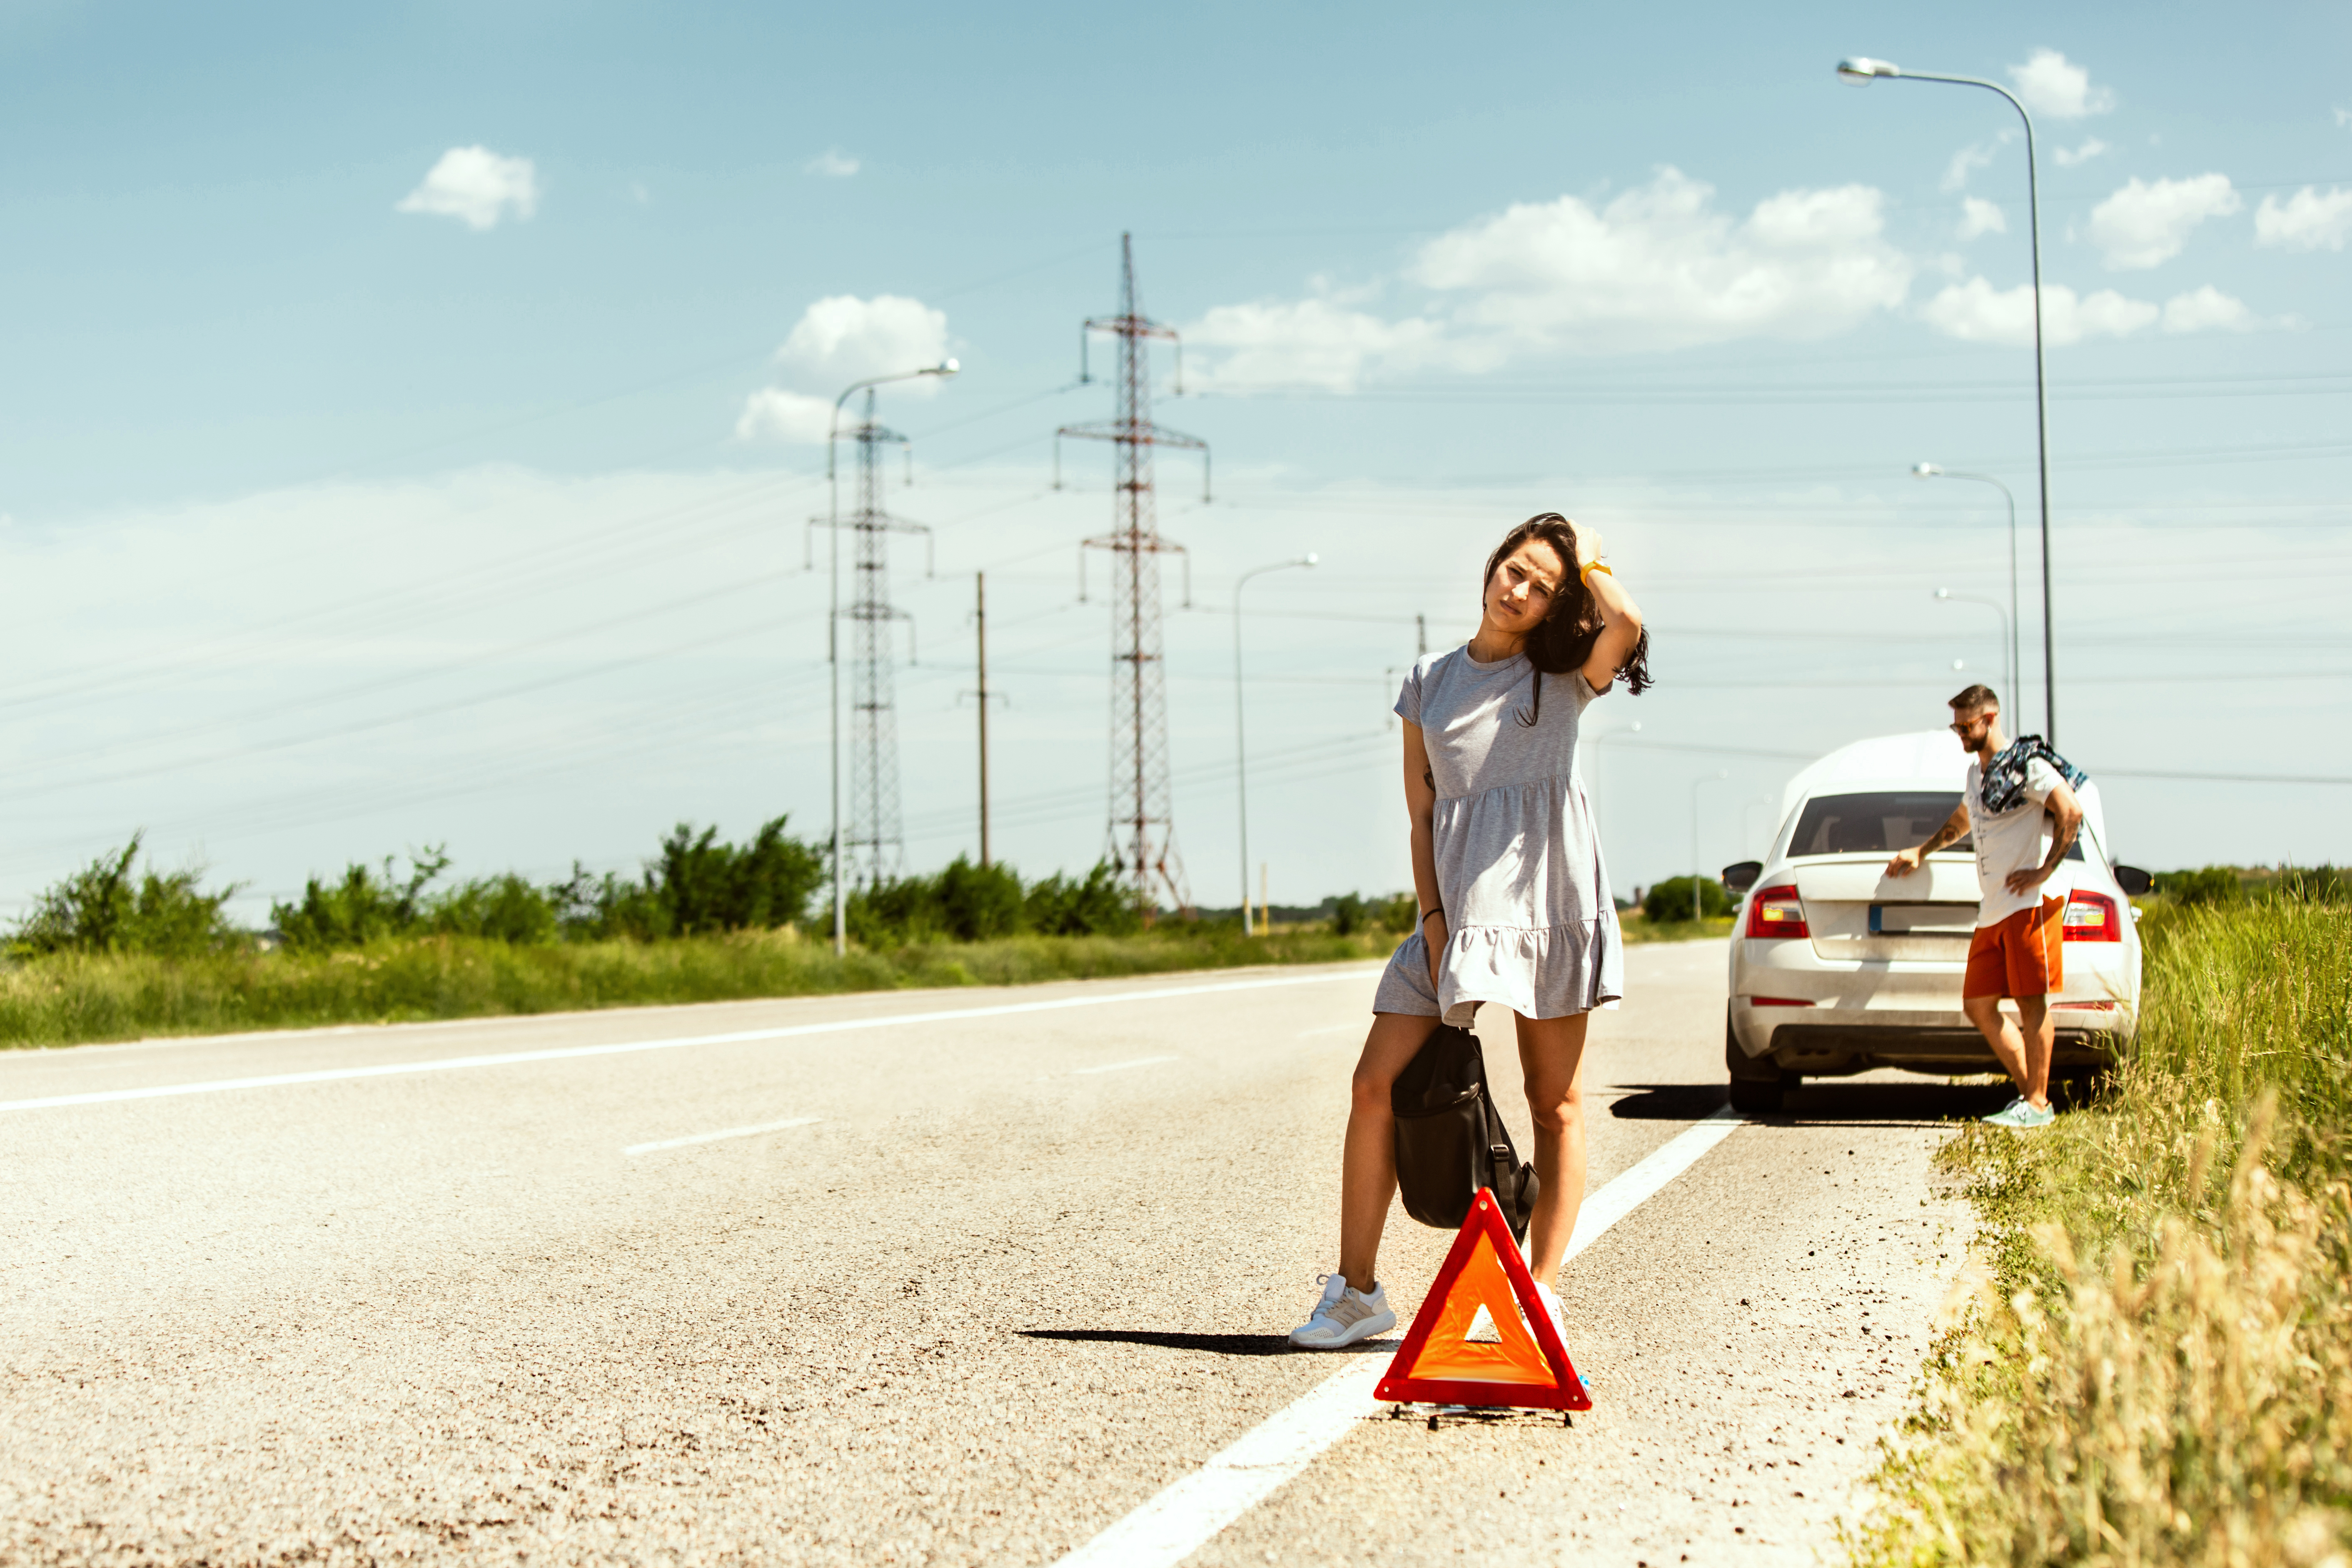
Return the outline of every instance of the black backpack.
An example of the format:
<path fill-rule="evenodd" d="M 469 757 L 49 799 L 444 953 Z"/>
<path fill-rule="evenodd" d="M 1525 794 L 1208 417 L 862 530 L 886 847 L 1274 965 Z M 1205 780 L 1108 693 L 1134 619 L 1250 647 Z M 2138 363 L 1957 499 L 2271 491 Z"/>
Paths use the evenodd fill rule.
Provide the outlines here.
<path fill-rule="evenodd" d="M 1540 1184 L 1531 1165 L 1519 1162 L 1507 1130 L 1491 1101 L 1479 1041 L 1468 1030 L 1440 1024 L 1392 1085 L 1391 1095 L 1396 1163 L 1402 1196 L 1408 1215 L 1423 1225 L 1457 1230 L 1467 1217 L 1478 1189 L 1492 1188 L 1515 1238 L 1523 1243 Z"/>

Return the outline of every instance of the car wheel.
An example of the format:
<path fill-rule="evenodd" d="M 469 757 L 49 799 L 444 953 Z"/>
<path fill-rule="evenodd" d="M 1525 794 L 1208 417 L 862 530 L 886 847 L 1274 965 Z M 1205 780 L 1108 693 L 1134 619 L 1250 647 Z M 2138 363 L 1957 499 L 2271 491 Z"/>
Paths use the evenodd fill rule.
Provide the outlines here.
<path fill-rule="evenodd" d="M 1770 1113 L 1780 1110 L 1783 1088 L 1798 1076 L 1783 1072 L 1769 1058 L 1751 1058 L 1741 1049 L 1733 1032 L 1727 1005 L 1725 1053 L 1729 1083 L 1729 1099 L 1733 1109 L 1745 1114 Z"/>

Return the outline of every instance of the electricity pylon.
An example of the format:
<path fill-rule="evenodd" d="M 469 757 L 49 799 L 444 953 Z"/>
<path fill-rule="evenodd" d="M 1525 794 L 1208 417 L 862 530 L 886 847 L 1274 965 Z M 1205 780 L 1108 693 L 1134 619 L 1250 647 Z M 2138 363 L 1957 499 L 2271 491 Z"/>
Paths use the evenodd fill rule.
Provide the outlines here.
<path fill-rule="evenodd" d="M 845 882 L 870 886 L 904 871 L 904 846 L 900 815 L 892 622 L 908 623 L 911 660 L 914 649 L 912 618 L 892 605 L 889 584 L 888 536 L 897 533 L 930 533 L 926 526 L 890 516 L 883 501 L 882 451 L 887 445 L 905 445 L 906 437 L 876 421 L 876 391 L 867 388 L 860 422 L 852 434 L 859 450 L 856 509 L 836 523 L 828 519 L 812 519 L 814 527 L 835 526 L 850 531 L 854 546 L 854 576 L 849 604 L 839 614 L 853 627 L 849 808 L 843 846 Z"/>
<path fill-rule="evenodd" d="M 1115 417 L 1062 427 L 1059 437 L 1107 440 L 1116 447 L 1114 525 L 1111 532 L 1082 542 L 1080 597 L 1084 596 L 1084 550 L 1099 549 L 1111 552 L 1113 645 L 1108 853 L 1120 867 L 1148 921 L 1163 900 L 1188 917 L 1193 909 L 1173 829 L 1167 726 L 1160 557 L 1184 550 L 1157 532 L 1152 449 L 1159 445 L 1202 452 L 1206 500 L 1206 442 L 1155 425 L 1150 419 L 1148 340 L 1176 341 L 1175 331 L 1146 319 L 1137 296 L 1130 236 L 1123 234 L 1121 301 L 1118 316 L 1087 320 L 1082 330 L 1082 381 L 1089 380 L 1084 353 L 1088 334 L 1101 331 L 1119 339 Z"/>

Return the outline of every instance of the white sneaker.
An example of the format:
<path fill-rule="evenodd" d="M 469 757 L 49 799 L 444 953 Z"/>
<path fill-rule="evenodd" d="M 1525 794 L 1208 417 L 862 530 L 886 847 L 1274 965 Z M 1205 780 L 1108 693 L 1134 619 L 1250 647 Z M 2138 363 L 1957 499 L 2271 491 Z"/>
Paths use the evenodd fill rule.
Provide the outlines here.
<path fill-rule="evenodd" d="M 1563 1348 L 1567 1342 L 1563 1308 L 1553 1289 L 1537 1281 L 1535 1287 L 1541 1303 L 1549 1310 Z M 1591 1385 L 1579 1372 L 1577 1380 L 1589 1396 Z"/>
<path fill-rule="evenodd" d="M 1567 1340 L 1563 1308 L 1552 1288 L 1538 1281 L 1534 1284 L 1538 1299 L 1549 1313 L 1554 1327 L 1563 1346 Z"/>
<path fill-rule="evenodd" d="M 1288 1335 L 1291 1345 L 1314 1349 L 1339 1349 L 1392 1329 L 1397 1320 L 1385 1300 L 1384 1288 L 1376 1282 L 1369 1295 L 1349 1286 L 1343 1274 L 1322 1276 L 1324 1290 L 1318 1305 L 1307 1321 Z"/>

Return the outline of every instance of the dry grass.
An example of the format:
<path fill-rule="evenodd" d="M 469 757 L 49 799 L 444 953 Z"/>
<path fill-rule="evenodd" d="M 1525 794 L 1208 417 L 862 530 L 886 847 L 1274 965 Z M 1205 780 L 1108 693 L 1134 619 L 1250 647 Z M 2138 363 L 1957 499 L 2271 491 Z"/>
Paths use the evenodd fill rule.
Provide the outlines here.
<path fill-rule="evenodd" d="M 2352 909 L 2282 900 L 2227 909 L 2166 911 L 2151 926 L 2142 1048 L 2101 1100 L 2033 1139 L 1972 1128 L 1945 1152 L 1984 1218 L 1988 1279 L 1928 1368 L 1918 1413 L 1889 1444 L 1878 1482 L 1884 1504 L 1852 1536 L 1855 1561 L 1868 1565 L 2081 1563 L 2113 1568 L 2192 1564 L 2233 1568 L 2345 1568 L 2352 1500 L 2352 1208 L 2344 1137 L 2352 1069 Z"/>

